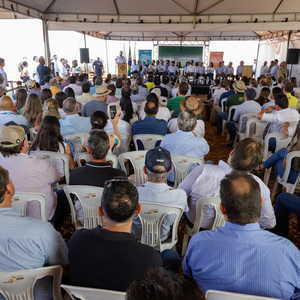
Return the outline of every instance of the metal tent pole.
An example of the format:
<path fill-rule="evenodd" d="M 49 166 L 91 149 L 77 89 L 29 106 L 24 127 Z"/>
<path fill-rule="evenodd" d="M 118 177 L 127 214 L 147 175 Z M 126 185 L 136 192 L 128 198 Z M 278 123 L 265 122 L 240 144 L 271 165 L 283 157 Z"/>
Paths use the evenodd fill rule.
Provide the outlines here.
<path fill-rule="evenodd" d="M 48 29 L 47 21 L 45 20 L 42 21 L 43 27 L 43 38 L 44 44 L 45 58 L 45 62 L 49 67 L 51 59 L 50 50 L 49 42 Z"/>

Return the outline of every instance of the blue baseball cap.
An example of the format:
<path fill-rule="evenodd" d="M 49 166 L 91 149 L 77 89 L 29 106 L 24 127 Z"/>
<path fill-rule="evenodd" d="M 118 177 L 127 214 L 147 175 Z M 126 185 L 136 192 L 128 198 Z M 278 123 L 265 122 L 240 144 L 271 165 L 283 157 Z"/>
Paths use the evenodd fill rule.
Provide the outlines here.
<path fill-rule="evenodd" d="M 155 147 L 147 152 L 146 154 L 145 163 L 146 168 L 150 171 L 154 173 L 165 173 L 170 171 L 172 166 L 171 155 L 169 151 L 161 147 Z M 156 166 L 162 166 L 166 169 L 164 171 L 155 169 Z"/>

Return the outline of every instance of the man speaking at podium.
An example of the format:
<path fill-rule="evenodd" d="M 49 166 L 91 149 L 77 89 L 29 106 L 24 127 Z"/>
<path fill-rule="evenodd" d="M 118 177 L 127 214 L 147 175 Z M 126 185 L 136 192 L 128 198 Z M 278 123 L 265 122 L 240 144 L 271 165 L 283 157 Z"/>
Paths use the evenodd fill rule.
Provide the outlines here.
<path fill-rule="evenodd" d="M 123 57 L 123 53 L 121 50 L 119 56 L 116 57 L 115 62 L 117 64 L 127 63 L 126 62 L 126 60 L 124 56 Z"/>

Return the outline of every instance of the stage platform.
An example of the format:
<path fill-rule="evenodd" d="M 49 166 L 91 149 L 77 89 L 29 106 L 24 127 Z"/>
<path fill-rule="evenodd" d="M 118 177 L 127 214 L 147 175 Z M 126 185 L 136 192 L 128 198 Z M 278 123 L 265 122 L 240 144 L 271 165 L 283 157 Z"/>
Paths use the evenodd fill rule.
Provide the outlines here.
<path fill-rule="evenodd" d="M 208 94 L 209 92 L 209 85 L 202 85 L 194 84 L 190 84 L 192 88 L 192 94 Z"/>

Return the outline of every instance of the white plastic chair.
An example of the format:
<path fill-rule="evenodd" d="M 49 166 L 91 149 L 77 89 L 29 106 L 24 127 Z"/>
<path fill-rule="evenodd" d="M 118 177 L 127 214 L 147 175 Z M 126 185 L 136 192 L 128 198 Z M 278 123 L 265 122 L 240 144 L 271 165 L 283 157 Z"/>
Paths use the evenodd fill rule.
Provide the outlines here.
<path fill-rule="evenodd" d="M 239 117 L 239 125 L 238 130 L 235 137 L 234 142 L 233 148 L 237 142 L 238 139 L 240 141 L 245 138 L 246 133 L 244 132 L 240 132 L 242 131 L 243 121 L 246 117 L 247 121 L 250 118 L 258 116 L 256 112 L 248 112 L 250 113 L 241 114 Z"/>
<path fill-rule="evenodd" d="M 262 140 L 268 122 L 265 122 L 261 121 L 256 117 L 252 117 L 247 119 L 245 137 L 249 137 L 256 138 L 260 140 Z"/>
<path fill-rule="evenodd" d="M 152 247 L 161 252 L 167 249 L 171 249 L 177 244 L 178 240 L 178 234 L 177 234 L 179 222 L 184 210 L 180 207 L 168 205 L 153 203 L 141 202 L 142 210 L 139 215 L 138 215 L 142 225 L 142 230 L 141 243 L 146 244 Z M 171 236 L 165 241 L 161 243 L 161 226 L 163 221 L 166 216 L 171 214 L 176 215 L 171 231 Z"/>
<path fill-rule="evenodd" d="M 205 296 L 206 300 L 244 300 L 242 299 L 249 300 L 280 300 L 277 298 L 273 298 L 257 296 L 244 294 L 228 292 L 213 290 L 208 290 Z"/>
<path fill-rule="evenodd" d="M 90 161 L 90 155 L 87 153 L 77 153 L 75 156 L 75 161 L 76 161 L 78 166 L 81 167 L 82 165 L 81 160 L 85 160 L 86 162 Z M 112 163 L 112 167 L 114 168 L 117 168 L 118 164 L 118 157 L 113 154 L 109 153 L 108 153 L 106 157 L 106 160 Z"/>
<path fill-rule="evenodd" d="M 225 112 L 225 106 L 227 99 L 228 98 L 223 98 L 221 101 L 221 106 L 222 112 Z"/>
<path fill-rule="evenodd" d="M 101 205 L 101 199 L 103 191 L 102 187 L 89 186 L 81 185 L 64 185 L 64 191 L 68 199 L 71 211 L 72 221 L 75 226 L 76 230 L 82 228 L 90 229 L 98 226 L 96 225 L 102 225 L 102 220 L 98 213 L 98 209 Z M 71 195 L 72 193 L 76 196 L 82 207 L 84 212 L 84 223 L 83 226 L 79 220 L 78 220 L 77 216 Z"/>
<path fill-rule="evenodd" d="M 188 239 L 194 235 L 199 232 L 201 224 L 203 212 L 203 207 L 208 204 L 213 206 L 216 214 L 215 215 L 215 219 L 213 224 L 210 230 L 214 230 L 221 226 L 225 226 L 225 218 L 223 214 L 220 209 L 220 203 L 221 201 L 219 197 L 202 197 L 204 198 L 199 198 L 196 203 L 196 209 L 195 220 L 193 228 L 190 228 L 186 223 L 182 249 L 182 256 L 184 256 L 186 252 L 188 244 Z"/>
<path fill-rule="evenodd" d="M 280 132 L 272 132 L 274 133 L 269 133 L 265 136 L 263 153 L 263 157 L 262 161 L 265 162 L 273 153 L 270 151 L 268 151 L 269 147 L 269 141 L 271 138 L 275 138 L 276 140 L 276 148 L 274 153 L 283 148 L 287 147 L 288 145 L 291 141 L 292 137 L 287 136 Z M 272 169 L 272 167 L 268 168 L 270 169 L 265 169 L 264 178 L 264 182 L 267 186 L 268 185 L 269 179 Z"/>
<path fill-rule="evenodd" d="M 140 140 L 143 145 L 144 149 L 145 150 L 149 150 L 155 147 L 157 142 L 157 141 L 161 141 L 164 137 L 163 135 L 149 134 L 139 134 L 133 136 L 133 140 L 135 147 L 136 150 L 139 150 L 137 141 Z"/>
<path fill-rule="evenodd" d="M 33 293 L 33 288 L 36 280 L 40 279 L 46 276 L 53 276 L 53 288 L 52 288 L 54 300 L 61 300 L 63 299 L 61 295 L 60 288 L 61 279 L 63 270 L 60 265 L 51 266 L 35 269 L 22 270 L 11 272 L 0 272 L 0 292 L 6 299 L 11 300 L 34 300 Z"/>
<path fill-rule="evenodd" d="M 72 134 L 66 135 L 61 136 L 63 137 L 64 141 L 69 140 L 73 145 L 75 149 L 75 153 L 81 153 L 82 147 L 82 137 L 86 135 L 87 136 L 89 136 L 89 133 L 76 133 Z"/>
<path fill-rule="evenodd" d="M 292 167 L 292 160 L 297 157 L 300 158 L 300 151 L 293 151 L 289 153 L 288 152 L 286 159 L 286 165 L 284 173 L 282 179 L 278 174 L 278 176 L 275 180 L 271 196 L 272 203 L 273 202 L 275 194 L 277 190 L 279 184 L 283 185 L 286 189 L 287 194 L 288 193 L 293 194 L 297 186 L 297 188 L 298 188 L 300 176 L 300 172 L 294 184 L 288 182 L 288 178 Z"/>
<path fill-rule="evenodd" d="M 96 300 L 94 299 L 101 300 L 125 300 L 126 292 L 113 291 L 109 290 L 90 288 L 74 286 L 66 285 L 62 284 L 61 287 L 66 290 L 68 294 L 72 300 L 76 300 L 77 298 L 85 300 Z"/>
<path fill-rule="evenodd" d="M 145 165 L 145 156 L 147 152 L 146 150 L 143 150 L 139 151 L 127 152 L 119 155 L 119 160 L 121 167 L 121 168 L 128 176 L 128 172 L 125 163 L 127 160 L 130 161 L 133 167 L 134 171 L 134 180 L 137 185 L 139 185 L 143 184 L 147 181 L 147 177 L 145 173 L 143 168 Z"/>
<path fill-rule="evenodd" d="M 229 107 L 227 120 L 224 120 L 223 118 L 222 125 L 222 137 L 225 134 L 226 130 L 226 123 L 230 121 L 232 118 L 234 114 L 235 110 L 237 106 L 238 105 L 234 105 Z M 229 134 L 227 134 L 227 136 L 226 140 L 229 140 Z"/>
<path fill-rule="evenodd" d="M 19 193 L 15 193 L 11 200 L 12 207 L 20 214 L 24 216 L 26 216 L 26 208 L 29 201 L 38 201 L 40 205 L 41 220 L 47 222 L 46 205 L 47 199 L 46 195 L 39 193 L 21 192 L 17 192 Z"/>
<path fill-rule="evenodd" d="M 204 159 L 197 157 L 190 156 L 184 155 L 172 154 L 171 156 L 175 171 L 175 175 L 174 188 L 176 188 L 187 176 L 188 175 L 193 164 L 196 163 L 200 165 L 205 163 Z"/>
<path fill-rule="evenodd" d="M 45 160 L 51 165 L 55 168 L 56 166 L 56 162 L 60 160 L 62 160 L 64 165 L 64 172 L 66 184 L 69 184 L 70 170 L 70 160 L 68 155 L 60 153 L 49 151 L 43 151 L 37 150 L 39 151 L 32 151 L 30 152 L 30 156 L 34 156 L 40 158 L 38 159 L 43 159 Z M 57 187 L 59 186 L 57 183 Z"/>

